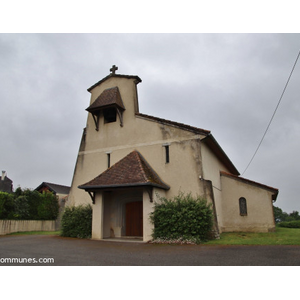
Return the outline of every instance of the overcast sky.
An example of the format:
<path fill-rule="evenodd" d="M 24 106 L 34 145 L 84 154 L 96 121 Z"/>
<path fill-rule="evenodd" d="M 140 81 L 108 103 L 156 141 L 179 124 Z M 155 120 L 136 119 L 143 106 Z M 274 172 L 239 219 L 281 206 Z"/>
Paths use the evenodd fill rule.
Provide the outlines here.
<path fill-rule="evenodd" d="M 136 75 L 143 80 L 138 86 L 140 112 L 209 130 L 213 135 L 239 171 L 243 173 L 259 143 L 277 104 L 300 49 L 300 34 L 7 34 L 1 33 L 0 38 L 0 154 L 0 166 L 13 181 L 14 187 L 35 188 L 44 181 L 71 186 L 72 178 L 83 128 L 85 127 L 90 98 L 89 87 L 109 74 L 109 70 L 113 64 L 118 66 L 117 74 Z M 271 126 L 256 156 L 243 177 L 280 189 L 276 205 L 288 212 L 300 209 L 299 159 L 300 139 L 300 62 L 298 62 Z"/>

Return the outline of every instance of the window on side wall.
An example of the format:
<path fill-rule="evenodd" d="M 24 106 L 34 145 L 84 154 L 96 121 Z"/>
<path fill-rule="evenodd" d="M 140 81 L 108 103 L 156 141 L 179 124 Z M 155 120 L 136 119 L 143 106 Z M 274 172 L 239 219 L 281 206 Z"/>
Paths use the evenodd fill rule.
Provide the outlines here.
<path fill-rule="evenodd" d="M 170 158 L 169 147 L 170 144 L 163 144 L 163 146 L 165 149 L 165 163 L 169 163 L 170 162 Z"/>
<path fill-rule="evenodd" d="M 244 197 L 240 197 L 242 198 L 239 198 L 239 203 L 240 215 L 243 216 L 247 216 L 247 206 L 246 199 Z"/>
<path fill-rule="evenodd" d="M 111 160 L 111 152 L 107 152 L 106 155 L 107 153 L 107 167 L 110 168 Z"/>

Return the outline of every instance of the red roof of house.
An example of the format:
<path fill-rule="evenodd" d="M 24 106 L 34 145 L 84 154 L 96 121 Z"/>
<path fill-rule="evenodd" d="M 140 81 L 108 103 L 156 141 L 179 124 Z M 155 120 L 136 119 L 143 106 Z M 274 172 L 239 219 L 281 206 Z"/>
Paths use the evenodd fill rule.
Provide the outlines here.
<path fill-rule="evenodd" d="M 139 152 L 135 150 L 122 159 L 95 178 L 88 182 L 78 187 L 87 191 L 91 190 L 109 188 L 130 187 L 137 186 L 155 186 L 164 189 L 169 189 L 170 187 L 162 181 L 158 175 Z"/>

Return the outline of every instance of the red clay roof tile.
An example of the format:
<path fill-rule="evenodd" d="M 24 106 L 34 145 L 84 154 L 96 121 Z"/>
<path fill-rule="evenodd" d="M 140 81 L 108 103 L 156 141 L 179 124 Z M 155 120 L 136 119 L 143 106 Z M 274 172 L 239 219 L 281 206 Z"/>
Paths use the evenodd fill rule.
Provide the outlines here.
<path fill-rule="evenodd" d="M 120 108 L 124 110 L 126 110 L 125 109 L 118 87 L 115 87 L 104 90 L 100 95 L 86 110 L 90 112 L 104 108 L 109 106 L 116 105 Z"/>
<path fill-rule="evenodd" d="M 84 184 L 79 186 L 79 188 L 87 190 L 108 188 L 117 187 L 140 186 L 149 185 L 158 187 L 164 189 L 169 189 L 170 187 L 162 181 L 158 175 L 139 152 L 135 150 L 119 161 L 111 167 L 90 181 Z"/>

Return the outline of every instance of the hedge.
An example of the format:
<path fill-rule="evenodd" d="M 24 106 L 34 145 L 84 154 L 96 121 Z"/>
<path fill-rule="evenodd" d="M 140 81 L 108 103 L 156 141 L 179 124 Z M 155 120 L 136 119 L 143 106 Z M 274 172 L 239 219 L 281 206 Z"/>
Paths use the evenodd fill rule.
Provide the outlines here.
<path fill-rule="evenodd" d="M 3 192 L 0 192 L 0 219 L 21 220 L 54 220 L 57 218 L 59 211 L 59 206 L 57 198 L 54 194 L 47 192 L 41 193 L 27 189 L 23 191 L 21 188 L 17 188 L 16 192 L 12 194 Z"/>
<path fill-rule="evenodd" d="M 300 228 L 300 221 L 291 221 L 287 222 L 282 222 L 278 223 L 279 228 L 280 227 L 293 228 Z"/>
<path fill-rule="evenodd" d="M 79 205 L 81 206 L 66 207 L 63 215 L 61 223 L 62 227 L 62 231 L 61 235 L 66 237 L 85 238 L 90 238 L 92 231 L 92 209 L 91 205 Z"/>
<path fill-rule="evenodd" d="M 154 224 L 154 228 L 152 236 L 154 240 L 163 240 L 167 241 L 174 240 L 187 241 L 191 240 L 197 243 L 208 239 L 212 229 L 213 223 L 213 214 L 211 204 L 207 204 L 206 200 L 198 196 L 195 198 L 190 194 L 192 193 L 186 194 L 181 193 L 172 199 L 160 198 L 160 201 L 154 204 L 154 210 L 150 216 L 150 221 Z"/>

